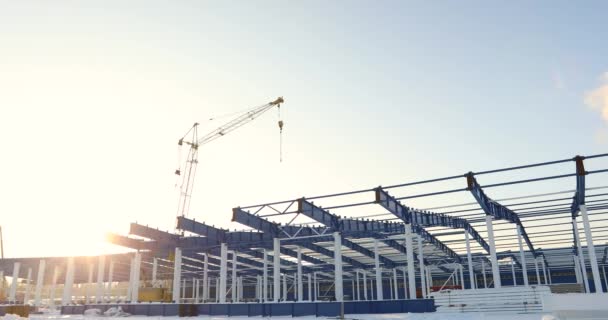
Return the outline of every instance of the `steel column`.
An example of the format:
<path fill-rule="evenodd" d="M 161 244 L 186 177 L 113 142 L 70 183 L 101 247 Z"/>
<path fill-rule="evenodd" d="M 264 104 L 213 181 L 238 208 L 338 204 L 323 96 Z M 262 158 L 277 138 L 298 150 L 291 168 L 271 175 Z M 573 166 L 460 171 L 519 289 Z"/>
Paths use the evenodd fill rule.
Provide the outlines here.
<path fill-rule="evenodd" d="M 62 303 L 63 305 L 67 305 L 71 303 L 72 297 L 71 293 L 73 285 L 74 279 L 74 257 L 69 257 L 67 263 L 67 268 L 65 278 L 65 283 L 63 293 Z"/>
<path fill-rule="evenodd" d="M 219 303 L 226 303 L 227 283 L 227 277 L 228 269 L 227 271 L 228 249 L 226 243 L 221 243 L 220 252 L 220 276 L 219 283 Z"/>
<path fill-rule="evenodd" d="M 490 256 L 492 272 L 493 279 L 495 288 L 501 288 L 501 283 L 500 274 L 496 252 L 495 242 L 492 222 L 493 218 L 491 215 L 486 215 L 485 220 L 486 218 L 486 224 L 488 236 L 488 241 L 490 248 Z"/>
<path fill-rule="evenodd" d="M 236 251 L 232 251 L 232 265 L 231 286 L 231 301 L 236 303 L 237 299 L 237 289 L 238 285 L 237 272 L 237 259 L 238 255 Z"/>
<path fill-rule="evenodd" d="M 268 256 L 267 251 L 265 248 L 263 251 L 263 269 L 262 290 L 262 297 L 261 301 L 266 302 L 268 301 Z"/>
<path fill-rule="evenodd" d="M 426 276 L 425 275 L 425 270 L 424 257 L 422 239 L 420 235 L 418 235 L 417 238 L 418 245 L 418 249 L 419 253 L 418 254 L 419 262 L 420 276 L 421 280 L 422 296 L 424 298 L 428 297 Z"/>
<path fill-rule="evenodd" d="M 586 293 L 591 293 L 590 289 L 585 261 L 584 254 L 582 248 L 576 217 L 572 219 L 574 236 L 577 248 L 577 255 L 579 259 L 579 266 L 581 269 L 582 278 L 585 286 Z"/>
<path fill-rule="evenodd" d="M 537 279 L 537 284 L 540 285 L 541 283 L 541 279 L 538 266 L 538 259 L 536 256 L 534 259 L 536 275 Z"/>
<path fill-rule="evenodd" d="M 107 302 L 111 301 L 112 293 L 113 271 L 114 273 L 114 261 L 110 260 L 109 268 L 108 273 L 108 282 L 106 290 Z"/>
<path fill-rule="evenodd" d="M 44 260 L 40 260 L 39 265 L 36 284 L 35 293 L 34 306 L 40 306 L 41 304 L 42 289 L 44 284 L 44 278 L 46 265 L 46 261 Z M 1 276 L 0 281 L 2 281 L 5 279 Z"/>
<path fill-rule="evenodd" d="M 404 299 L 408 299 L 407 279 L 407 272 L 405 267 L 402 269 L 403 273 L 403 283 L 404 295 Z"/>
<path fill-rule="evenodd" d="M 287 273 L 283 274 L 283 280 L 282 301 L 285 302 L 287 301 L 287 288 L 288 290 L 287 281 Z"/>
<path fill-rule="evenodd" d="M 54 307 L 55 305 L 56 285 L 58 280 L 59 274 L 59 266 L 56 265 L 54 269 L 52 280 L 50 296 L 50 302 L 49 304 Z"/>
<path fill-rule="evenodd" d="M 487 279 L 485 269 L 485 262 L 482 258 L 481 265 L 482 263 L 482 272 L 483 278 L 484 288 L 487 288 Z"/>
<path fill-rule="evenodd" d="M 546 265 L 544 260 L 545 259 L 541 260 L 542 271 L 543 271 L 544 284 L 547 285 L 548 283 L 547 275 L 546 270 Z"/>
<path fill-rule="evenodd" d="M 98 259 L 97 281 L 97 285 L 95 297 L 95 302 L 99 303 L 103 302 L 104 277 L 105 271 L 105 256 L 101 255 Z"/>
<path fill-rule="evenodd" d="M 603 292 L 599 270 L 596 255 L 595 249 L 592 236 L 591 228 L 588 216 L 586 205 L 580 205 L 579 208 L 580 212 L 583 222 L 588 252 L 591 267 L 594 280 L 595 289 L 597 293 Z"/>
<path fill-rule="evenodd" d="M 471 251 L 470 244 L 470 240 L 469 233 L 465 230 L 464 235 L 465 233 L 465 240 L 467 255 L 468 270 L 469 272 L 470 287 L 471 289 L 475 289 L 475 282 L 473 266 Z M 464 288 L 464 282 L 463 284 L 463 290 Z"/>
<path fill-rule="evenodd" d="M 16 303 L 16 294 L 18 283 L 20 267 L 20 262 L 15 262 L 13 266 L 13 271 L 10 290 L 9 297 L 9 302 Z M 4 281 L 4 279 L 1 280 Z"/>
<path fill-rule="evenodd" d="M 281 289 L 280 280 L 280 238 L 274 238 L 273 241 L 273 282 L 274 286 L 273 291 L 273 302 L 279 302 L 280 293 Z"/>
<path fill-rule="evenodd" d="M 409 288 L 409 293 L 410 299 L 417 299 L 416 290 L 415 272 L 414 265 L 413 245 L 412 236 L 412 227 L 409 223 L 405 225 L 405 229 L 406 251 L 407 265 L 407 269 Z"/>
<path fill-rule="evenodd" d="M 182 252 L 180 248 L 175 248 L 174 259 L 174 266 L 173 283 L 172 300 L 176 303 L 180 303 L 181 281 L 181 276 Z"/>
<path fill-rule="evenodd" d="M 23 300 L 24 305 L 30 304 L 29 303 L 29 299 L 31 287 L 32 268 L 28 268 L 28 271 L 26 281 L 26 287 L 24 297 L 24 302 Z M 3 278 L 2 281 L 4 280 Z"/>
<path fill-rule="evenodd" d="M 525 288 L 529 286 L 529 282 L 527 270 L 527 266 L 525 254 L 523 247 L 523 242 L 522 237 L 521 226 L 518 225 L 516 231 L 517 229 L 517 235 L 520 254 L 520 261 L 522 268 L 522 274 Z"/>
<path fill-rule="evenodd" d="M 515 263 L 516 262 L 512 261 L 511 264 L 513 284 L 513 286 L 517 286 L 516 280 L 515 267 Z"/>
<path fill-rule="evenodd" d="M 303 285 L 302 264 L 302 258 L 301 247 L 298 247 L 297 250 L 297 296 L 296 301 L 303 301 Z"/>
<path fill-rule="evenodd" d="M 343 301 L 343 278 L 342 274 L 343 268 L 342 264 L 341 241 L 341 236 L 339 232 L 333 232 L 334 242 L 334 253 L 335 275 L 335 295 L 336 301 L 341 302 Z"/>
<path fill-rule="evenodd" d="M 375 268 L 376 282 L 377 300 L 383 300 L 382 278 L 382 272 L 380 267 L 378 247 L 379 240 L 375 239 L 374 240 L 374 248 Z"/>
<path fill-rule="evenodd" d="M 204 255 L 204 259 L 203 264 L 204 262 L 203 269 L 203 289 L 202 298 L 203 302 L 206 302 L 209 298 L 209 289 L 208 272 L 209 268 L 208 261 L 208 255 L 206 252 Z"/>
<path fill-rule="evenodd" d="M 367 278 L 366 271 L 364 270 L 362 271 L 363 277 L 362 282 L 363 280 L 363 292 L 364 300 L 368 300 L 367 283 Z"/>
<path fill-rule="evenodd" d="M 310 273 L 307 274 L 308 286 L 308 295 L 307 299 L 308 301 L 312 301 L 312 278 Z"/>

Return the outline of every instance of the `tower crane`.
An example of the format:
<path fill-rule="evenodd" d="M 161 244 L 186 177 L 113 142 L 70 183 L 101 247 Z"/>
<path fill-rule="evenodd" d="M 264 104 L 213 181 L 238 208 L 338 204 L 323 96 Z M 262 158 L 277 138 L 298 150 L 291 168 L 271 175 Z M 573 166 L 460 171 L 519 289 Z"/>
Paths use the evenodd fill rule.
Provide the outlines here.
<path fill-rule="evenodd" d="M 274 107 L 277 107 L 279 117 L 278 124 L 280 131 L 282 144 L 282 136 L 283 122 L 280 115 L 280 107 L 284 100 L 282 96 L 275 100 L 266 104 L 249 109 L 244 112 L 239 114 L 231 120 L 201 137 L 198 137 L 198 129 L 199 123 L 195 123 L 178 142 L 178 155 L 181 159 L 181 149 L 184 144 L 189 147 L 187 158 L 183 164 L 178 157 L 178 167 L 175 171 L 176 176 L 181 176 L 182 180 L 180 186 L 179 199 L 177 216 L 186 216 L 188 212 L 198 163 L 198 151 L 201 146 L 226 135 L 231 132 L 252 121 Z"/>

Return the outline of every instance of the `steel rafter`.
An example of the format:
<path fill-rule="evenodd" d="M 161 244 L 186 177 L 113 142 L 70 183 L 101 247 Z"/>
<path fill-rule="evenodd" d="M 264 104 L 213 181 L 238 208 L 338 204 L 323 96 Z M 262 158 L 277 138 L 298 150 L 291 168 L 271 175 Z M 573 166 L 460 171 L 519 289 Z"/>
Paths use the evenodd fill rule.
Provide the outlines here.
<path fill-rule="evenodd" d="M 380 187 L 375 189 L 376 199 L 376 203 L 377 203 L 406 223 L 411 223 L 413 232 L 418 234 L 427 241 L 431 243 L 438 248 L 448 256 L 460 263 L 461 261 L 461 257 L 446 245 L 422 227 L 421 223 L 433 221 L 448 221 L 451 219 L 434 219 L 434 216 L 426 213 L 419 212 L 403 205 L 397 200 Z"/>
<path fill-rule="evenodd" d="M 294 238 L 298 236 L 318 236 L 322 235 L 331 236 L 327 234 L 328 228 L 314 228 L 302 226 L 281 226 L 261 218 L 239 208 L 233 208 L 233 219 L 231 220 L 270 234 L 274 237 L 285 239 Z M 342 245 L 348 248 L 364 255 L 370 258 L 374 258 L 374 252 L 359 245 L 349 240 L 342 236 Z M 380 260 L 387 268 L 393 268 L 401 264 L 395 262 L 385 257 L 380 256 Z M 320 248 L 313 244 L 309 245 L 309 249 L 314 250 L 322 254 L 327 251 L 319 252 Z M 347 260 L 356 261 L 345 257 L 348 259 L 342 261 L 346 262 Z M 299 244 L 307 241 L 298 241 Z"/>
<path fill-rule="evenodd" d="M 518 215 L 513 211 L 488 197 L 474 177 L 474 173 L 470 172 L 464 176 L 467 178 L 467 190 L 469 190 L 487 216 L 490 215 L 497 219 L 508 221 L 515 224 L 520 227 L 521 235 L 525 241 L 530 251 L 535 258 L 537 255 L 536 251 Z"/>
<path fill-rule="evenodd" d="M 406 254 L 406 248 L 395 240 L 389 239 L 385 239 L 376 233 L 399 234 L 404 234 L 405 230 L 403 224 L 384 221 L 353 219 L 341 218 L 317 206 L 303 198 L 297 200 L 298 204 L 298 212 L 308 217 L 329 227 L 332 231 L 336 231 L 347 234 L 352 233 L 363 232 L 369 234 L 375 234 L 377 238 L 381 238 L 383 243 L 401 253 Z M 414 259 L 417 260 L 417 254 L 414 252 Z M 424 263 L 428 263 L 426 259 Z"/>

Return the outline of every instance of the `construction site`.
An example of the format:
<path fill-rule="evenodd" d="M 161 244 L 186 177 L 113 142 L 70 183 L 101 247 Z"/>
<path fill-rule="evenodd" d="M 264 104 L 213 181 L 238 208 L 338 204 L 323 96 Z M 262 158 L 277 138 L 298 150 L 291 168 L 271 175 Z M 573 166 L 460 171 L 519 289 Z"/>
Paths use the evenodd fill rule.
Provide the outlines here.
<path fill-rule="evenodd" d="M 199 136 L 197 123 L 177 143 L 187 156 L 175 173 L 181 179 L 179 203 L 175 228 L 132 223 L 128 235 L 109 234 L 106 241 L 130 249 L 130 253 L 84 257 L 4 258 L 0 263 L 2 314 L 11 313 L 27 314 L 41 308 L 57 309 L 63 315 L 83 315 L 91 308 L 103 312 L 118 306 L 128 314 L 150 316 L 337 316 L 384 313 L 488 313 L 537 314 L 552 312 L 563 315 L 608 315 L 604 305 L 608 284 L 605 267 L 608 263 L 607 192 L 608 154 L 589 155 L 483 171 L 469 171 L 449 176 L 322 195 L 315 195 L 253 205 L 235 206 L 230 214 L 232 223 L 240 225 L 242 229 L 233 231 L 215 227 L 189 213 L 200 147 L 233 131 L 272 109 L 280 109 L 283 97 L 245 111 L 211 132 Z M 420 208 L 415 205 L 422 197 L 433 206 Z M 281 133 L 284 125 L 279 116 L 278 126 Z M 431 191 L 419 193 L 420 185 Z"/>
<path fill-rule="evenodd" d="M 214 320 L 233 318 L 388 320 L 608 320 L 608 46 L 607 1 L 526 1 L 516 2 L 361 0 L 336 1 L 224 0 L 38 1 L 0 1 L 0 296 L 0 320 L 178 319 L 183 316 Z"/>

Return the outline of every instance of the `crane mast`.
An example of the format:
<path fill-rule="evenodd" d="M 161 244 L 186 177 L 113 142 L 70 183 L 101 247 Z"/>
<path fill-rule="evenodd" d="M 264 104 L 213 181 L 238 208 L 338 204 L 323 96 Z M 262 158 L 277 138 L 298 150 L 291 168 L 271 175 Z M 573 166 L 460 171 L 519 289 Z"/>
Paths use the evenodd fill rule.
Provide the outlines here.
<path fill-rule="evenodd" d="M 201 137 L 198 137 L 198 129 L 199 123 L 195 123 L 178 142 L 178 154 L 181 158 L 181 148 L 184 144 L 189 147 L 188 153 L 182 169 L 181 159 L 178 159 L 178 168 L 174 173 L 182 178 L 180 186 L 177 216 L 186 216 L 189 210 L 192 193 L 198 162 L 198 149 L 203 145 L 219 138 L 231 132 L 252 121 L 274 107 L 277 107 L 279 111 L 279 119 L 278 123 L 280 131 L 282 134 L 283 122 L 280 118 L 280 106 L 284 101 L 281 96 L 275 100 L 266 104 L 250 109 Z"/>

